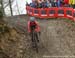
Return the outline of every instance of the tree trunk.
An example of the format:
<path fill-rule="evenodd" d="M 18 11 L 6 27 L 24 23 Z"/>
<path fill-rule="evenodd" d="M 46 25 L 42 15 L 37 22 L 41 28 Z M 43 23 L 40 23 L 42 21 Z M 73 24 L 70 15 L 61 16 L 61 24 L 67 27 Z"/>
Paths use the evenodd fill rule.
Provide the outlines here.
<path fill-rule="evenodd" d="M 0 0 L 0 18 L 4 17 L 3 16 L 3 14 L 2 9 L 3 11 L 2 6 L 2 0 Z"/>
<path fill-rule="evenodd" d="M 12 17 L 13 15 L 12 7 L 11 0 L 9 0 L 9 3 L 11 15 Z"/>
<path fill-rule="evenodd" d="M 0 0 L 0 24 L 4 23 L 3 16 L 4 13 L 3 2 L 4 1 Z"/>
<path fill-rule="evenodd" d="M 5 15 L 4 7 L 3 0 L 1 0 L 1 7 L 3 15 L 4 17 Z"/>

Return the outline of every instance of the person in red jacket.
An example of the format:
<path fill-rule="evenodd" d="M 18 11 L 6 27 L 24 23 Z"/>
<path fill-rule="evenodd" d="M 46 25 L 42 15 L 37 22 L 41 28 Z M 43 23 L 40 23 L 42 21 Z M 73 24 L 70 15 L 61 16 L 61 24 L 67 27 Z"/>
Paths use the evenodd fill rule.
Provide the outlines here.
<path fill-rule="evenodd" d="M 40 35 L 40 28 L 39 24 L 35 19 L 34 17 L 30 17 L 30 20 L 28 22 L 28 31 L 30 34 L 30 36 L 33 30 L 37 32 L 37 34 L 39 33 Z M 38 41 L 39 41 L 38 38 L 38 36 L 36 35 Z M 33 37 L 32 40 L 33 42 Z"/>
<path fill-rule="evenodd" d="M 65 6 L 69 6 L 69 0 L 64 0 L 64 2 Z"/>

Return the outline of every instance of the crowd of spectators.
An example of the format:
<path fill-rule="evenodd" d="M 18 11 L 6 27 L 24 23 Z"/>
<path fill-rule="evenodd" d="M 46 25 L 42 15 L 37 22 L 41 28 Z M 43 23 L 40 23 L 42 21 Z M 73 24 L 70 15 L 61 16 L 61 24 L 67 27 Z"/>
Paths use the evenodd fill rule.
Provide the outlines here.
<path fill-rule="evenodd" d="M 26 5 L 28 5 L 34 8 L 44 8 L 57 7 L 71 7 L 75 8 L 75 0 L 36 0 L 32 1 L 32 3 Z"/>

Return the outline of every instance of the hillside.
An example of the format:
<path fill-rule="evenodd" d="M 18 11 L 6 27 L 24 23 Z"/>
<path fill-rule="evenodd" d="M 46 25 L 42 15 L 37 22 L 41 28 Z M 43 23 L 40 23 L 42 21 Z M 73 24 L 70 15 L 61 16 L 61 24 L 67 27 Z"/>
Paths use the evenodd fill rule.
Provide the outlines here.
<path fill-rule="evenodd" d="M 47 58 L 48 55 L 50 58 L 60 58 L 58 57 L 52 57 L 55 56 L 74 56 L 75 54 L 75 23 L 73 21 L 66 19 L 59 18 L 55 19 L 44 19 L 40 20 L 38 17 L 37 20 L 38 21 L 41 28 L 41 34 L 39 38 L 40 39 L 39 48 L 39 53 L 36 53 L 34 49 L 32 48 L 31 44 L 31 40 L 27 31 L 27 25 L 28 17 L 30 16 L 20 15 L 21 16 L 7 17 L 3 19 L 9 24 L 7 25 L 10 27 L 11 27 L 10 29 L 9 27 L 9 32 L 7 32 L 3 34 L 0 35 L 0 58 Z M 66 57 L 59 57 L 62 58 L 68 58 Z M 74 58 L 72 57 L 67 57 L 70 58 Z"/>

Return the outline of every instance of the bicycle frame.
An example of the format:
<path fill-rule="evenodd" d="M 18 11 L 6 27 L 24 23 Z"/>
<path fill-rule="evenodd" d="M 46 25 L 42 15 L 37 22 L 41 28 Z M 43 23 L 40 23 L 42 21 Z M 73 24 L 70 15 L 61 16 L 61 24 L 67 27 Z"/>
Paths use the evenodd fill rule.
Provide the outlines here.
<path fill-rule="evenodd" d="M 38 44 L 37 39 L 36 35 L 37 36 L 38 36 L 36 31 L 34 30 L 32 30 L 32 34 L 31 32 L 33 42 L 32 42 L 37 53 L 38 51 L 38 47 L 37 42 Z"/>

